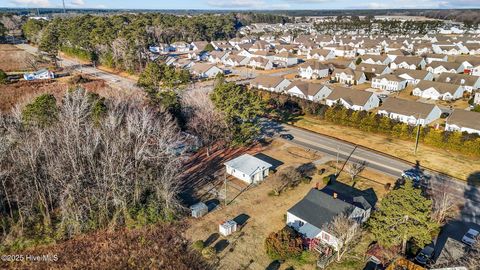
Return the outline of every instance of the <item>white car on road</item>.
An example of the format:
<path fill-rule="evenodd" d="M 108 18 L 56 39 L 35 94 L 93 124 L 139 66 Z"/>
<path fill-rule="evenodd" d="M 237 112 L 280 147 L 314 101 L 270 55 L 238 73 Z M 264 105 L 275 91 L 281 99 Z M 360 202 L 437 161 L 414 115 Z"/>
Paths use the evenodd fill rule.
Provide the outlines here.
<path fill-rule="evenodd" d="M 479 235 L 479 231 L 473 229 L 469 229 L 467 233 L 463 236 L 462 241 L 464 243 L 470 246 L 473 246 L 477 239 Z"/>

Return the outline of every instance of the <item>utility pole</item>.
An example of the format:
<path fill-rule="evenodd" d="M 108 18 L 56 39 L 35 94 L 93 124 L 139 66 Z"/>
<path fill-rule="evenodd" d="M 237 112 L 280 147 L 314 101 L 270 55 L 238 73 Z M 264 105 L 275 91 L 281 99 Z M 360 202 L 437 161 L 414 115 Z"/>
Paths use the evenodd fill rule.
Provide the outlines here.
<path fill-rule="evenodd" d="M 335 167 L 336 171 L 335 175 L 338 175 L 338 171 L 339 155 L 339 146 L 337 143 L 337 152 L 336 161 L 336 165 Z"/>
<path fill-rule="evenodd" d="M 65 0 L 63 0 L 63 13 L 67 13 L 66 12 Z"/>
<path fill-rule="evenodd" d="M 414 151 L 414 155 L 418 154 L 417 153 L 419 141 L 420 132 L 421 126 L 419 122 L 421 120 L 417 119 L 417 130 L 415 146 Z M 418 114 L 418 118 L 420 118 L 420 114 Z"/>
<path fill-rule="evenodd" d="M 225 170 L 224 179 L 224 203 L 225 207 L 227 204 L 227 173 Z"/>

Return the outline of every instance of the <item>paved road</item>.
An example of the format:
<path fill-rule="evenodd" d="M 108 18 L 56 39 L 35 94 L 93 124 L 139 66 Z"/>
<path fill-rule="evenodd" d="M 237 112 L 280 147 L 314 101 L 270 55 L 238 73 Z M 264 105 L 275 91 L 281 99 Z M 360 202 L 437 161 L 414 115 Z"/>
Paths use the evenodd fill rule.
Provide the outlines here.
<path fill-rule="evenodd" d="M 106 81 L 106 83 L 114 87 L 118 87 L 123 89 L 142 90 L 136 86 L 136 81 L 131 79 L 97 69 L 91 66 L 83 65 L 78 62 L 77 61 L 63 58 L 61 58 L 59 62 L 60 66 L 68 70 L 72 70 L 102 79 Z M 35 47 L 28 44 L 20 44 L 16 46 L 34 55 L 38 55 L 38 49 Z"/>
<path fill-rule="evenodd" d="M 269 136 L 274 136 L 279 133 L 287 133 L 294 136 L 292 143 L 330 156 L 335 159 L 338 153 L 339 159 L 344 161 L 351 155 L 350 161 L 359 162 L 365 161 L 368 167 L 386 174 L 396 177 L 401 177 L 402 172 L 406 170 L 415 168 L 416 165 L 373 151 L 372 150 L 333 138 L 287 125 L 268 121 L 263 125 L 265 133 Z M 438 192 L 446 188 L 447 192 L 452 195 L 456 203 L 463 204 L 462 215 L 461 220 L 480 224 L 480 187 L 469 185 L 466 182 L 435 172 L 420 167 L 426 180 L 425 186 L 430 188 L 434 192 Z M 480 175 L 475 176 L 480 178 Z"/>

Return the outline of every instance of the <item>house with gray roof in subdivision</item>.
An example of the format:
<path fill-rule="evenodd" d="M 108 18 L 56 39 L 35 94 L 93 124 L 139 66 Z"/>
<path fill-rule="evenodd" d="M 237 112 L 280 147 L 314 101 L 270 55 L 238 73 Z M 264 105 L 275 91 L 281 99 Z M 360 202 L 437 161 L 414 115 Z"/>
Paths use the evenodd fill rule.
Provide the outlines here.
<path fill-rule="evenodd" d="M 401 77 L 391 74 L 386 74 L 372 78 L 371 88 L 372 87 L 373 88 L 385 90 L 390 91 L 400 91 L 406 88 L 407 84 L 407 80 Z"/>
<path fill-rule="evenodd" d="M 316 60 L 309 60 L 299 65 L 299 75 L 303 78 L 308 79 L 323 78 L 328 76 L 330 70 L 329 66 L 320 62 Z"/>
<path fill-rule="evenodd" d="M 318 239 L 324 244 L 331 246 L 338 251 L 339 245 L 338 241 L 333 233 L 328 231 L 327 226 L 335 217 L 343 214 L 350 219 L 355 220 L 357 225 L 367 221 L 371 214 L 377 201 L 377 197 L 372 189 L 364 190 L 363 191 L 337 181 L 333 181 L 321 190 L 315 188 L 310 190 L 306 196 L 287 211 L 286 225 L 292 228 L 301 234 L 305 239 Z"/>
<path fill-rule="evenodd" d="M 287 94 L 309 100 L 314 101 L 320 101 L 325 99 L 332 91 L 330 88 L 322 84 L 316 83 L 311 83 L 300 81 L 295 81 L 288 86 L 286 90 Z"/>
<path fill-rule="evenodd" d="M 396 69 L 392 74 L 402 78 L 406 79 L 408 85 L 415 85 L 419 83 L 420 81 L 425 80 L 432 81 L 433 79 L 433 75 L 431 72 L 424 70 L 420 70 L 400 69 Z"/>
<path fill-rule="evenodd" d="M 343 84 L 356 85 L 360 84 L 365 83 L 367 78 L 366 77 L 365 73 L 361 71 L 350 69 L 352 68 L 346 68 L 344 69 L 338 68 L 333 71 L 331 78 L 338 82 Z"/>
<path fill-rule="evenodd" d="M 449 83 L 445 83 L 433 81 L 420 81 L 413 90 L 412 93 L 414 96 L 418 96 L 424 98 L 435 100 L 454 100 L 458 99 L 462 97 L 464 92 L 464 86 Z"/>
<path fill-rule="evenodd" d="M 226 167 L 226 173 L 235 177 L 249 184 L 253 184 L 258 183 L 262 181 L 269 175 L 269 171 L 272 166 L 273 165 L 258 158 L 248 154 L 245 154 L 224 163 Z"/>
<path fill-rule="evenodd" d="M 285 90 L 291 83 L 290 81 L 282 77 L 278 76 L 273 76 L 263 75 L 265 76 L 261 76 L 257 77 L 250 82 L 250 86 L 256 88 L 273 92 L 284 92 Z"/>
<path fill-rule="evenodd" d="M 395 59 L 390 65 L 391 69 L 395 70 L 396 69 L 401 68 L 406 69 L 410 69 L 414 70 L 419 68 L 420 69 L 424 69 L 426 64 L 426 62 L 422 57 L 412 56 L 399 56 L 395 58 Z"/>
<path fill-rule="evenodd" d="M 475 133 L 480 135 L 480 113 L 476 112 L 455 109 L 446 120 L 445 130 L 450 131 L 456 131 L 465 132 L 473 134 Z"/>
<path fill-rule="evenodd" d="M 385 100 L 380 108 L 377 113 L 383 116 L 391 118 L 391 119 L 412 125 L 420 125 L 425 126 L 440 118 L 442 113 L 441 109 L 437 106 L 433 104 L 429 104 L 395 98 L 392 97 Z"/>
<path fill-rule="evenodd" d="M 371 92 L 358 90 L 342 87 L 334 87 L 331 94 L 326 97 L 325 101 L 326 105 L 330 106 L 334 106 L 338 104 L 342 105 L 348 109 L 357 110 L 363 110 L 367 111 L 379 106 L 380 100 L 377 95 Z"/>
<path fill-rule="evenodd" d="M 480 76 L 476 76 L 472 75 L 464 74 L 443 73 L 435 80 L 438 82 L 448 83 L 456 85 L 460 85 L 463 86 L 464 90 L 469 92 L 470 93 L 474 92 L 473 91 L 473 90 L 480 89 Z"/>

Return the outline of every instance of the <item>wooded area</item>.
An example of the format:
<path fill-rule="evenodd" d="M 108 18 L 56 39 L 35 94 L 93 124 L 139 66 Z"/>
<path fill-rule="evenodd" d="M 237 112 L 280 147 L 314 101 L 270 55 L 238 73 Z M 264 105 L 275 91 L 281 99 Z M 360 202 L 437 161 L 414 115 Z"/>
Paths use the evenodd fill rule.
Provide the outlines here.
<path fill-rule="evenodd" d="M 56 102 L 53 96 L 44 94 L 38 97 L 24 108 L 0 117 L 0 187 L 1 236 L 2 248 L 17 248 L 34 243 L 40 243 L 69 238 L 78 234 L 98 229 L 110 229 L 126 226 L 136 226 L 172 220 L 182 208 L 178 200 L 179 184 L 177 177 L 180 169 L 180 157 L 173 151 L 181 139 L 178 128 L 169 115 L 133 102 L 106 100 L 80 89 L 67 93 L 61 102 Z"/>

